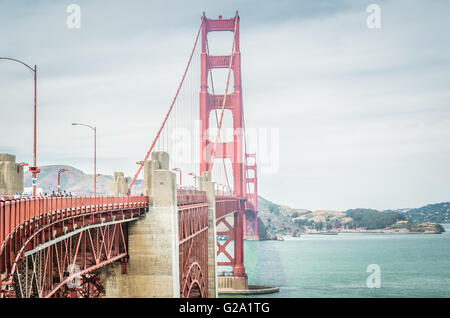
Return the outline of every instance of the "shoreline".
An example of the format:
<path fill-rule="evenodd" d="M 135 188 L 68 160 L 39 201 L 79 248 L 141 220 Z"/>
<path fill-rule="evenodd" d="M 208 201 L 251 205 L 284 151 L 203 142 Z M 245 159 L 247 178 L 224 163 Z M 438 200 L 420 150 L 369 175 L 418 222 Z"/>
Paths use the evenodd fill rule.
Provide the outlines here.
<path fill-rule="evenodd" d="M 409 235 L 425 234 L 429 235 L 436 234 L 441 234 L 445 232 L 432 232 L 428 231 L 424 232 L 408 231 L 387 231 L 379 230 L 373 231 L 369 230 L 367 231 L 344 231 L 336 232 L 332 234 L 326 233 L 317 233 L 313 232 L 309 233 L 301 233 L 295 237 L 290 233 L 281 234 L 277 234 L 270 238 L 255 240 L 256 241 L 284 241 L 285 237 L 292 238 L 300 238 L 303 236 L 335 236 L 339 234 L 380 234 Z M 245 239 L 248 241 L 252 241 L 253 240 Z"/>
<path fill-rule="evenodd" d="M 442 234 L 442 232 L 431 232 L 427 231 L 427 232 L 407 231 L 360 231 L 356 232 L 350 231 L 344 231 L 340 232 L 335 232 L 337 233 L 332 235 L 343 234 L 393 234 Z M 316 233 L 301 233 L 300 236 L 307 235 L 330 235 L 332 234 Z M 289 236 L 292 234 L 284 234 Z"/>

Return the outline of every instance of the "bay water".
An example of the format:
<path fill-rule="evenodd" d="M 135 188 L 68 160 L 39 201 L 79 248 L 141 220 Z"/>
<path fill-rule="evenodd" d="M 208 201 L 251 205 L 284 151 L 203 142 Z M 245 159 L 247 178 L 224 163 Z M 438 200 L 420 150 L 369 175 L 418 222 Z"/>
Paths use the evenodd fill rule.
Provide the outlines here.
<path fill-rule="evenodd" d="M 281 292 L 269 295 L 247 296 L 251 297 L 450 297 L 450 224 L 445 224 L 446 233 L 440 234 L 392 234 L 370 233 L 340 233 L 336 235 L 304 235 L 298 238 L 286 236 L 284 241 L 245 241 L 244 249 L 246 270 L 250 284 L 259 285 L 278 286 Z M 380 271 L 380 288 L 369 288 L 366 281 L 372 273 L 367 271 L 369 264 L 375 264 Z"/>

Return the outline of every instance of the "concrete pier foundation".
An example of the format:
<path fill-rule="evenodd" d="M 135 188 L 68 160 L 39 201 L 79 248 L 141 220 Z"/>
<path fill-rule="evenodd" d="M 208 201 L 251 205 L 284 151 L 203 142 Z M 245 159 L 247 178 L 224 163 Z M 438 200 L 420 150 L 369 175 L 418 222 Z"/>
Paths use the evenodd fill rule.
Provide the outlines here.
<path fill-rule="evenodd" d="M 13 195 L 17 193 L 21 195 L 24 189 L 23 174 L 23 167 L 18 165 L 16 162 L 16 156 L 11 154 L 0 153 L 0 195 Z"/>
<path fill-rule="evenodd" d="M 233 290 L 237 291 L 238 290 L 248 290 L 249 286 L 248 285 L 248 280 L 247 275 L 243 276 L 219 276 L 218 280 L 221 293 L 223 293 L 229 290 L 231 291 Z"/>
<path fill-rule="evenodd" d="M 128 283 L 128 279 L 126 275 L 122 275 L 121 270 L 121 262 L 115 262 L 101 269 L 101 280 L 104 284 L 105 296 L 108 298 L 115 298 L 128 297 L 129 293 Z"/>
<path fill-rule="evenodd" d="M 202 173 L 199 184 L 200 190 L 206 192 L 207 201 L 209 206 L 208 211 L 208 279 L 208 294 L 210 298 L 218 298 L 218 291 L 217 264 L 216 260 L 217 250 L 216 218 L 216 204 L 215 195 L 214 182 L 211 182 L 211 173 L 206 171 Z"/>
<path fill-rule="evenodd" d="M 108 267 L 104 272 L 103 280 L 105 284 L 107 297 L 156 297 L 175 298 L 180 297 L 178 232 L 178 218 L 176 184 L 175 174 L 169 170 L 169 157 L 167 153 L 155 152 L 152 156 L 152 160 L 144 163 L 144 180 L 145 194 L 149 196 L 151 205 L 147 214 L 138 220 L 128 224 L 128 249 L 129 257 L 126 275 L 121 273 L 117 264 Z"/>
<path fill-rule="evenodd" d="M 128 192 L 128 184 L 123 172 L 114 172 L 114 179 L 112 183 L 110 183 L 109 188 L 109 192 L 113 194 L 114 195 L 126 195 Z"/>

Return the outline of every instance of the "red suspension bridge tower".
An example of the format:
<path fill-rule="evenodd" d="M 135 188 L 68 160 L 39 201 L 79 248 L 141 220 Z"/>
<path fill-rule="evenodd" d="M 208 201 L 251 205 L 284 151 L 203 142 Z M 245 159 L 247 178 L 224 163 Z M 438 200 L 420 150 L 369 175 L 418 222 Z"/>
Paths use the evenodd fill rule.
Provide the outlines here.
<path fill-rule="evenodd" d="M 243 249 L 244 225 L 244 201 L 245 197 L 244 184 L 244 135 L 241 75 L 241 61 L 239 45 L 239 17 L 237 11 L 235 17 L 228 19 L 222 19 L 221 15 L 218 19 L 207 19 L 203 14 L 202 27 L 201 78 L 200 105 L 201 137 L 201 150 L 200 173 L 211 170 L 214 159 L 229 159 L 232 165 L 233 175 L 233 191 L 236 196 L 242 198 L 240 212 L 235 214 L 232 230 L 227 222 L 226 226 L 231 230 L 227 233 L 234 239 L 234 258 L 227 254 L 224 247 L 229 241 L 219 247 L 218 255 L 222 252 L 227 255 L 229 262 L 219 262 L 218 265 L 232 265 L 234 276 L 243 277 L 245 273 Z M 228 142 L 218 142 L 214 149 L 214 142 L 209 142 L 209 117 L 215 109 L 222 109 L 222 115 L 224 109 L 230 110 L 232 114 L 234 133 L 233 140 Z M 208 54 L 207 47 L 207 40 L 208 32 L 224 31 L 233 32 L 233 49 L 231 55 L 221 56 L 213 56 Z M 228 82 L 224 94 L 208 94 L 208 77 L 211 69 L 225 68 L 233 72 L 234 80 L 234 91 L 228 94 Z"/>

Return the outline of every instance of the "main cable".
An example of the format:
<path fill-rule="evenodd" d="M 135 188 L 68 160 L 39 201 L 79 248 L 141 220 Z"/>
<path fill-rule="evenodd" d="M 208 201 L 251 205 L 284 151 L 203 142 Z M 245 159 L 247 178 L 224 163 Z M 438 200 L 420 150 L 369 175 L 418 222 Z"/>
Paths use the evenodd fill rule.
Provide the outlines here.
<path fill-rule="evenodd" d="M 145 162 L 148 158 L 153 149 L 154 146 L 159 138 L 160 134 L 166 123 L 170 115 L 183 83 L 190 65 L 197 45 L 201 29 L 203 23 L 204 17 L 202 17 L 201 22 L 195 41 L 194 46 L 191 53 L 189 58 L 188 63 L 184 72 L 176 93 L 173 99 L 169 109 L 160 128 L 147 153 L 144 159 L 140 165 L 138 170 L 134 176 L 133 179 L 128 188 L 130 190 L 137 178 Z"/>

